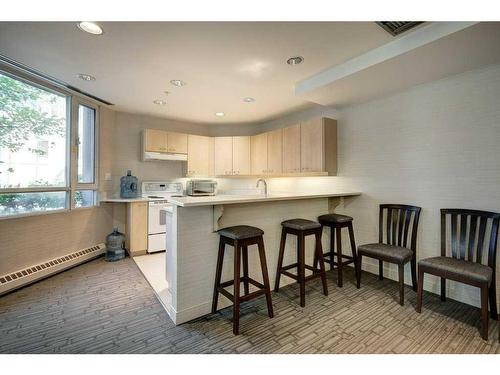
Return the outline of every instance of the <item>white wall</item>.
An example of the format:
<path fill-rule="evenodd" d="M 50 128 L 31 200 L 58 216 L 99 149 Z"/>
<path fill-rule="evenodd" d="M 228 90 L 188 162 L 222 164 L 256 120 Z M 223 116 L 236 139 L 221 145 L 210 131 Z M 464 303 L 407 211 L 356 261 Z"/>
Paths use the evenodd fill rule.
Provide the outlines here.
<path fill-rule="evenodd" d="M 448 207 L 480 209 L 500 212 L 500 65 L 415 87 L 400 94 L 345 109 L 340 113 L 338 130 L 339 158 L 339 174 L 347 187 L 360 190 L 365 193 L 343 210 L 355 218 L 356 243 L 376 242 L 378 226 L 377 216 L 379 203 L 402 203 L 418 205 L 422 207 L 418 241 L 418 258 L 440 255 L 440 234 L 439 209 Z M 450 281 L 450 297 L 478 305 L 479 294 L 476 288 L 465 288 Z M 427 288 L 438 292 L 437 280 L 426 276 Z M 500 274 L 497 267 L 497 286 Z M 391 267 L 394 276 L 395 268 Z"/>

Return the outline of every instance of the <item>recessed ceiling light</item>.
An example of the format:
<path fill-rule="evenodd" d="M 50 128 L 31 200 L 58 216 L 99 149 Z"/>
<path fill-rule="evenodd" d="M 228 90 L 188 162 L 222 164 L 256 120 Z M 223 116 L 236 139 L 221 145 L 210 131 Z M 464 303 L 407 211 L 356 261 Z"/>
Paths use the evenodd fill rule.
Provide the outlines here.
<path fill-rule="evenodd" d="M 80 73 L 79 75 L 78 73 L 78 78 L 79 78 L 85 81 L 95 81 L 96 79 L 95 77 L 87 74 L 84 74 Z"/>
<path fill-rule="evenodd" d="M 103 31 L 101 27 L 97 24 L 93 22 L 79 22 L 77 25 L 79 29 L 88 33 L 95 35 L 99 35 L 103 34 Z"/>
<path fill-rule="evenodd" d="M 166 105 L 166 101 L 164 100 L 156 99 L 158 100 L 154 100 L 153 103 L 157 105 Z"/>
<path fill-rule="evenodd" d="M 181 80 L 175 79 L 173 80 L 171 80 L 170 83 L 175 86 L 180 87 L 187 85 L 185 84 L 187 83 Z"/>
<path fill-rule="evenodd" d="M 294 56 L 296 57 L 292 57 L 287 60 L 287 64 L 292 65 L 297 65 L 303 62 L 304 60 L 304 58 L 300 56 Z"/>
<path fill-rule="evenodd" d="M 217 112 L 216 111 L 215 116 L 220 117 L 226 116 L 225 115 L 225 113 L 223 112 Z"/>
<path fill-rule="evenodd" d="M 243 98 L 243 101 L 247 103 L 250 103 L 255 102 L 255 98 L 250 97 L 247 97 Z"/>

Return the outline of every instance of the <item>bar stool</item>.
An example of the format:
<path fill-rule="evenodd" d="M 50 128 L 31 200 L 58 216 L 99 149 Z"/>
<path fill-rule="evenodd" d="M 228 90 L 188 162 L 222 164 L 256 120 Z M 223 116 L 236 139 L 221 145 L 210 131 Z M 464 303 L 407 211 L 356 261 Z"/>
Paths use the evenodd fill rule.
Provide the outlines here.
<path fill-rule="evenodd" d="M 292 219 L 281 222 L 282 230 L 277 270 L 276 274 L 275 291 L 278 293 L 281 273 L 297 281 L 300 286 L 300 306 L 305 307 L 305 282 L 321 276 L 323 287 L 323 292 L 326 297 L 328 294 L 326 276 L 324 265 L 323 254 L 321 243 L 321 225 L 314 221 L 303 219 Z M 287 234 L 297 235 L 297 262 L 283 267 L 283 261 Z M 315 235 L 315 258 L 320 258 L 320 264 L 319 269 L 305 264 L 305 237 L 309 235 Z M 297 276 L 287 271 L 293 268 L 297 268 Z M 305 269 L 312 271 L 312 275 L 305 277 Z"/>
<path fill-rule="evenodd" d="M 356 264 L 357 255 L 355 242 L 352 223 L 354 218 L 346 215 L 334 214 L 327 214 L 317 217 L 322 229 L 326 226 L 330 228 L 331 235 L 330 236 L 330 250 L 322 255 L 330 259 L 324 260 L 324 262 L 330 263 L 330 270 L 333 270 L 336 265 L 338 276 L 337 283 L 339 287 L 343 287 L 343 266 L 353 263 Z M 342 247 L 341 228 L 348 228 L 352 254 L 351 256 L 345 255 L 342 252 Z M 335 232 L 336 234 L 336 243 L 337 251 L 335 251 Z M 355 266 L 356 277 L 358 271 Z M 337 257 L 337 261 L 335 261 L 335 256 Z M 317 260 L 315 258 L 315 265 Z"/>
<path fill-rule="evenodd" d="M 233 302 L 233 333 L 238 336 L 239 332 L 240 302 L 247 301 L 253 299 L 263 294 L 266 296 L 268 313 L 269 317 L 273 318 L 273 310 L 267 266 L 265 256 L 265 252 L 263 240 L 263 230 L 255 227 L 244 225 L 239 225 L 220 229 L 218 233 L 220 237 L 213 296 L 212 313 L 216 313 L 219 292 Z M 248 272 L 248 246 L 255 244 L 258 246 L 259 255 L 263 278 L 264 285 L 249 277 Z M 234 279 L 221 283 L 221 279 L 225 246 L 226 244 L 234 247 Z M 242 281 L 244 285 L 244 295 L 240 297 L 240 284 Z M 250 293 L 249 288 L 250 283 L 259 289 Z M 223 288 L 233 285 L 233 295 Z M 243 265 L 243 278 L 240 274 L 240 265 L 242 259 Z"/>

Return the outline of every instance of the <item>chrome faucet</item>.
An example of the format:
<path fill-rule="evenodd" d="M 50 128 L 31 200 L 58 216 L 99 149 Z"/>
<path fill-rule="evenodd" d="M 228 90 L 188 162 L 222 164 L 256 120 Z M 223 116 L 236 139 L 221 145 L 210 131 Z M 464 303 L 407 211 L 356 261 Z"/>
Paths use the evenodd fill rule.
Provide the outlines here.
<path fill-rule="evenodd" d="M 260 182 L 263 182 L 264 186 L 264 193 L 266 197 L 267 195 L 267 183 L 265 179 L 260 178 L 257 180 L 256 187 L 259 188 Z"/>

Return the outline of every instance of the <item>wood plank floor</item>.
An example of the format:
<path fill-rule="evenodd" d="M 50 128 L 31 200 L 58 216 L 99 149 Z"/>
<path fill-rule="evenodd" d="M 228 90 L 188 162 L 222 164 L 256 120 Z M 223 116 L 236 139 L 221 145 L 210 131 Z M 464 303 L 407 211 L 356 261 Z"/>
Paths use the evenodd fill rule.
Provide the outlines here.
<path fill-rule="evenodd" d="M 343 289 L 336 287 L 334 275 L 329 274 L 329 297 L 322 296 L 320 281 L 307 285 L 306 308 L 298 307 L 298 285 L 289 285 L 273 296 L 275 318 L 268 319 L 264 297 L 242 305 L 241 336 L 233 336 L 231 328 L 231 307 L 218 313 L 177 326 L 172 323 L 133 261 L 129 259 L 114 263 L 107 263 L 100 258 L 0 298 L 0 353 L 500 353 L 498 338 L 498 322 L 490 320 L 489 342 L 482 341 L 478 332 L 479 309 L 450 300 L 442 304 L 437 296 L 426 293 L 422 315 L 414 312 L 415 294 L 408 286 L 406 306 L 402 307 L 398 304 L 398 285 L 391 280 L 378 281 L 375 275 L 363 274 L 363 283 L 360 291 L 355 288 L 353 274 L 348 270 Z"/>

